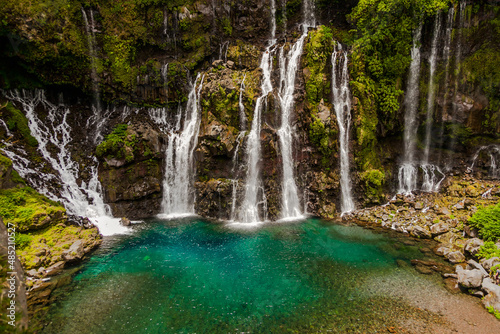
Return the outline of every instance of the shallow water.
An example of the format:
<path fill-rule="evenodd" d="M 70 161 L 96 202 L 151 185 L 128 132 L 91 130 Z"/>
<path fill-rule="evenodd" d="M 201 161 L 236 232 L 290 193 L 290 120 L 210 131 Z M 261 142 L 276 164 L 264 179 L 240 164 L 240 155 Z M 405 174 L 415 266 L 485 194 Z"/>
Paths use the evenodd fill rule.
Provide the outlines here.
<path fill-rule="evenodd" d="M 405 302 L 401 295 L 387 293 L 392 289 L 404 292 L 407 285 L 423 284 L 440 286 L 439 276 L 423 276 L 416 273 L 409 263 L 411 259 L 424 258 L 417 246 L 406 246 L 399 240 L 355 226 L 345 226 L 314 219 L 292 223 L 268 224 L 249 230 L 235 229 L 223 224 L 188 218 L 175 221 L 151 221 L 135 226 L 133 234 L 106 238 L 102 246 L 75 276 L 71 285 L 57 290 L 57 301 L 51 305 L 45 333 L 198 333 L 373 332 L 397 325 L 409 317 L 421 317 L 420 310 Z M 379 289 L 377 282 L 386 284 L 390 281 L 389 289 Z"/>

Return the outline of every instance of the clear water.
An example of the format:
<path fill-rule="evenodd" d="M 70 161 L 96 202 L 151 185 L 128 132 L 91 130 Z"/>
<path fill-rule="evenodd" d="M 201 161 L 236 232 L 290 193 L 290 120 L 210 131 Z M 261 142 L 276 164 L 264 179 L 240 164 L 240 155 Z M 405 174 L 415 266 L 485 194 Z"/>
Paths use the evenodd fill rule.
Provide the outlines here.
<path fill-rule="evenodd" d="M 374 332 L 402 320 L 394 315 L 403 316 L 413 308 L 400 297 L 391 299 L 385 292 L 377 293 L 378 282 L 392 282 L 390 277 L 420 277 L 409 264 L 410 259 L 423 257 L 417 247 L 406 246 L 395 239 L 355 226 L 344 226 L 313 219 L 297 223 L 281 224 L 268 224 L 253 230 L 232 229 L 223 224 L 191 219 L 179 221 L 152 221 L 135 226 L 135 234 L 107 238 L 103 245 L 75 276 L 72 284 L 56 291 L 60 297 L 52 304 L 45 333 L 220 333 L 345 332 Z M 390 283 L 391 289 L 404 289 L 413 284 L 405 278 Z M 409 266 L 398 267 L 396 263 L 398 259 Z"/>

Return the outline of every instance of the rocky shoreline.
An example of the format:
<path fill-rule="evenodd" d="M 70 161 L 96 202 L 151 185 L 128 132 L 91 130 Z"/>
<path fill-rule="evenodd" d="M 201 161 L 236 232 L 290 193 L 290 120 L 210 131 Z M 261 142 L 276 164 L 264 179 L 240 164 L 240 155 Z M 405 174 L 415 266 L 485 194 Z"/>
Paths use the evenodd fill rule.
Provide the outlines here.
<path fill-rule="evenodd" d="M 419 273 L 426 274 L 437 272 L 441 273 L 446 287 L 452 292 L 462 291 L 482 299 L 482 303 L 488 311 L 500 317 L 500 287 L 494 283 L 490 270 L 500 263 L 500 258 L 494 257 L 488 259 L 480 257 L 478 253 L 484 242 L 480 237 L 477 229 L 468 225 L 469 218 L 481 207 L 497 204 L 500 198 L 500 182 L 496 180 L 478 180 L 468 175 L 462 177 L 449 177 L 443 183 L 439 193 L 420 193 L 413 195 L 396 195 L 386 204 L 379 206 L 361 209 L 343 216 L 342 220 L 355 220 L 360 226 L 378 226 L 405 234 L 412 238 L 433 240 L 439 243 L 431 250 L 435 254 L 443 257 L 453 266 L 453 270 L 435 261 L 426 261 L 415 260 L 411 263 Z M 494 245 L 500 250 L 500 241 Z"/>

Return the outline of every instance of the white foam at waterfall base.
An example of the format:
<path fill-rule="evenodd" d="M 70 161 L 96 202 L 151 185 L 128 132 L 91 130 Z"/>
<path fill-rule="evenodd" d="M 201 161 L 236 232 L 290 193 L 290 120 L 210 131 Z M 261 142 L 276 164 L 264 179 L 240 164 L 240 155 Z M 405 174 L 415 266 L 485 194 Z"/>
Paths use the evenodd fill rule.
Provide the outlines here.
<path fill-rule="evenodd" d="M 127 233 L 129 229 L 121 225 L 118 218 L 113 218 L 109 206 L 104 203 L 101 186 L 97 174 L 97 159 L 92 159 L 94 165 L 90 167 L 88 183 L 83 181 L 79 182 L 79 166 L 73 159 L 70 152 L 73 139 L 71 133 L 71 128 L 67 121 L 70 111 L 67 107 L 54 105 L 47 100 L 43 90 L 38 90 L 31 92 L 23 91 L 13 91 L 6 94 L 7 98 L 20 104 L 26 116 L 32 136 L 38 141 L 38 151 L 55 172 L 54 177 L 39 178 L 38 171 L 30 168 L 28 159 L 22 159 L 18 155 L 23 153 L 9 150 L 15 169 L 29 181 L 31 177 L 37 177 L 32 184 L 36 190 L 53 200 L 61 202 L 69 214 L 78 216 L 87 217 L 97 226 L 103 235 L 111 235 L 119 233 Z M 38 107 L 43 108 L 48 114 L 42 122 L 34 110 Z M 54 183 L 59 183 L 55 188 Z M 49 150 L 49 146 L 55 148 Z"/>

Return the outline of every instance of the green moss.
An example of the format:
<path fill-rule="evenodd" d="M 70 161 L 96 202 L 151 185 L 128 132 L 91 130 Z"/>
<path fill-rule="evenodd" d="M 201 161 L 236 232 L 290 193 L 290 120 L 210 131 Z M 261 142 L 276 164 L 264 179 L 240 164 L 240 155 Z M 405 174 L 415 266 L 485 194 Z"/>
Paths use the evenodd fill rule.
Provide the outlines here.
<path fill-rule="evenodd" d="M 309 126 L 309 137 L 312 143 L 317 146 L 321 154 L 322 158 L 321 163 L 326 166 L 328 165 L 333 152 L 332 147 L 332 142 L 331 138 L 335 136 L 336 133 L 330 129 L 326 127 L 324 123 L 320 119 L 313 116 L 314 120 Z"/>
<path fill-rule="evenodd" d="M 9 130 L 19 132 L 20 134 L 26 141 L 29 145 L 34 147 L 38 145 L 37 140 L 32 136 L 28 125 L 28 121 L 24 114 L 13 106 L 12 103 L 9 102 L 4 109 L 1 109 L 4 114 L 5 112 L 6 122 Z"/>
<path fill-rule="evenodd" d="M 134 154 L 135 146 L 138 141 L 135 137 L 136 136 L 129 133 L 127 124 L 118 124 L 114 129 L 111 134 L 107 135 L 105 140 L 96 147 L 96 155 L 99 157 L 120 158 L 125 158 L 126 162 L 131 162 L 134 158 Z"/>
<path fill-rule="evenodd" d="M 65 208 L 60 204 L 50 200 L 29 187 L 17 188 L 0 190 L 0 216 L 2 216 L 5 224 L 11 223 L 15 225 L 21 232 L 30 230 L 38 227 L 43 221 L 49 217 L 57 217 L 62 218 L 65 213 Z"/>
<path fill-rule="evenodd" d="M 334 45 L 333 36 L 331 29 L 325 26 L 321 26 L 310 32 L 308 37 L 308 41 L 305 47 L 304 68 L 305 78 L 306 98 L 311 108 L 316 107 L 322 99 L 328 100 L 331 93 L 331 91 L 328 66 L 329 68 L 331 54 L 332 54 Z"/>
<path fill-rule="evenodd" d="M 365 186 L 365 190 L 366 190 L 365 194 L 367 198 L 373 203 L 378 203 L 383 200 L 384 196 L 383 195 L 383 186 L 385 182 L 386 177 L 384 172 L 380 170 L 376 169 L 372 169 L 361 173 L 361 179 Z"/>

